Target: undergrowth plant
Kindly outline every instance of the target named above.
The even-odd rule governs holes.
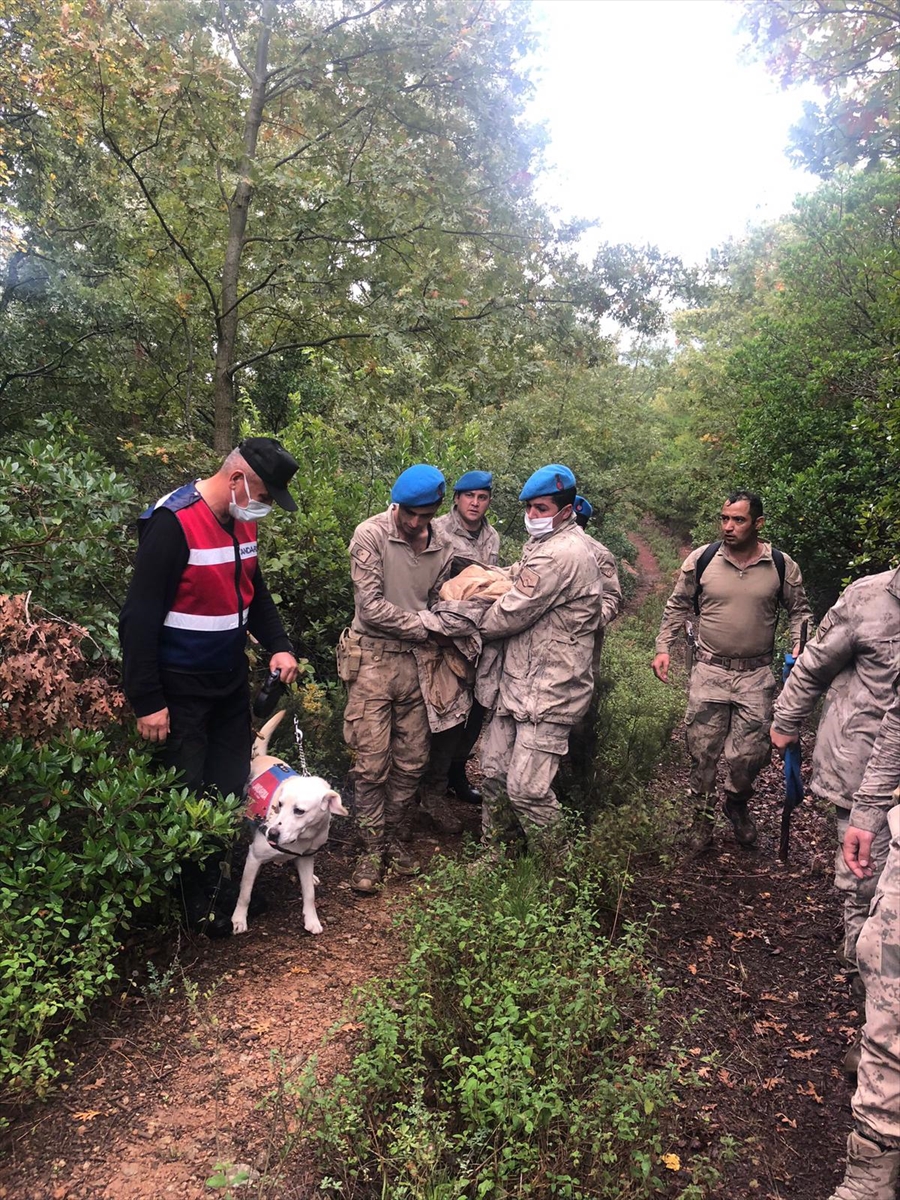
[[[176,772],[154,772],[148,752],[114,750],[104,733],[74,730],[41,746],[19,738],[0,742],[0,774],[4,795],[0,823],[0,1088],[19,1099],[44,1094],[61,1069],[59,1040],[88,1016],[92,1004],[111,989],[117,978],[119,941],[139,908],[166,902],[183,860],[208,855],[212,838],[231,838],[238,798],[213,802],[175,787]]]
[[[673,1103],[682,1067],[657,1058],[659,1009],[663,991],[645,956],[646,929],[627,923],[611,937],[611,911],[619,881],[609,875],[585,838],[562,856],[527,858],[488,869],[449,861],[424,884],[399,918],[408,955],[393,979],[363,993],[363,1044],[349,1071],[324,1088],[315,1083],[315,1064],[310,1064],[297,1087],[298,1127],[317,1142],[322,1166],[342,1197],[423,1200],[499,1197],[617,1198],[649,1196],[661,1185],[656,1172],[663,1151],[659,1117]]]

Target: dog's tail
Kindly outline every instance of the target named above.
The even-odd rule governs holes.
[[[256,737],[251,750],[251,760],[257,757],[268,753],[268,748],[271,737],[286,714],[286,710],[282,709],[274,714],[263,726]]]

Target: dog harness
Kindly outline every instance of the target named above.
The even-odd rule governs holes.
[[[166,495],[141,514],[141,520],[149,519],[158,508],[168,508],[181,525],[188,549],[188,562],[181,576],[171,608],[165,617],[159,644],[159,663],[177,670],[206,671],[233,670],[245,647],[249,610],[254,594],[254,576],[257,564],[257,532],[255,523],[234,520],[233,531],[221,525],[192,482]]]
[[[250,783],[247,790],[247,797],[248,801],[245,813],[246,818],[258,824],[265,820],[272,797],[279,786],[288,778],[298,774],[285,764],[279,763],[269,768]]]

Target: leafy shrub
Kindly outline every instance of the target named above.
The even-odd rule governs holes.
[[[32,593],[33,601],[52,613],[76,621],[90,631],[95,642],[107,652],[117,652],[116,616],[123,594],[122,581],[128,569],[126,522],[135,505],[131,486],[109,467],[78,431],[74,417],[66,416],[37,421],[38,436],[13,446],[10,452],[0,457],[0,577],[5,593]]]
[[[104,667],[86,660],[82,648],[87,631],[76,625],[55,620],[32,620],[27,596],[5,596],[0,593],[0,737],[16,735],[42,740],[69,726],[96,728],[113,723],[124,706],[124,696],[106,677]]]
[[[16,1097],[44,1093],[58,1072],[58,1040],[88,1016],[92,1002],[107,993],[117,978],[116,956],[120,938],[138,908],[164,901],[184,859],[208,854],[208,835],[230,838],[239,801],[213,803],[173,787],[176,772],[154,773],[148,753],[114,751],[103,733],[71,730],[67,735],[40,746],[18,738],[0,742],[0,773],[5,797],[0,816],[0,1085]]]
[[[604,911],[617,882],[607,877],[584,840],[556,862],[529,858],[484,870],[449,862],[423,885],[401,918],[409,958],[392,981],[364,994],[364,1043],[350,1070],[325,1089],[316,1086],[312,1065],[301,1084],[303,1130],[318,1141],[323,1165],[338,1180],[344,1197],[544,1197],[601,1198],[649,1196],[659,1184],[652,1173],[661,1151],[658,1116],[671,1103],[676,1068],[652,1062],[658,1044],[657,1011],[663,991],[644,959],[644,929],[628,925],[617,939],[610,938]]]

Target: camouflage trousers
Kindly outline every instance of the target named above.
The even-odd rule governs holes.
[[[866,1021],[862,1034],[862,1051],[858,1074],[858,1085],[852,1101],[853,1114],[860,1133],[887,1148],[900,1150],[900,807],[893,807],[890,816],[890,850],[872,905],[871,913],[860,934],[857,949],[860,972],[866,986]]]
[[[686,717],[686,740],[691,762],[689,785],[692,792],[706,796],[715,792],[718,760],[724,755],[726,769],[725,790],[743,800],[750,799],[757,774],[769,762],[771,755],[769,736],[775,692],[775,677],[768,666],[747,671],[735,671],[697,661],[692,669]]]
[[[431,736],[426,709],[420,686],[416,660],[412,652],[390,652],[363,647],[359,674],[349,687],[344,717],[344,740],[356,756],[352,770],[355,787],[355,809],[364,841],[373,849],[383,849],[387,837],[408,818],[416,791],[428,760]]]
[[[560,761],[567,751],[570,726],[553,722],[519,722],[509,714],[495,714],[488,725],[483,742],[481,756],[484,775],[482,823],[484,841],[502,840],[521,831],[527,833],[532,827],[544,828],[554,823],[560,816],[560,806],[552,785],[559,768]]]
[[[863,927],[869,915],[870,909],[889,851],[891,836],[887,822],[875,835],[871,850],[871,857],[875,867],[871,879],[859,880],[844,862],[842,849],[844,837],[849,824],[850,812],[845,808],[838,806],[836,810],[838,843],[835,858],[835,870],[834,885],[843,895],[844,957],[850,968],[857,967],[857,943]]]

